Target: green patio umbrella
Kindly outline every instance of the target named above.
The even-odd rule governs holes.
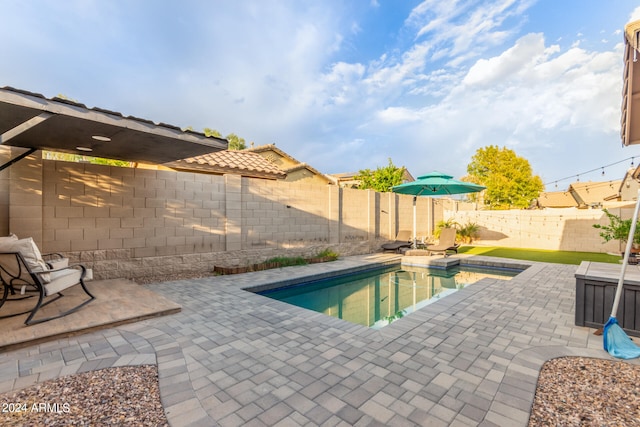
[[[472,183],[456,180],[451,176],[435,171],[419,177],[417,180],[392,187],[393,192],[401,194],[413,195],[413,245],[416,246],[416,198],[419,196],[435,196],[461,194],[476,192],[486,189],[486,187]]]

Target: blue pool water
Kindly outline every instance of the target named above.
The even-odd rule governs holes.
[[[445,269],[432,269],[417,267],[401,267],[397,265],[371,271],[351,274],[334,278],[313,281],[277,289],[259,292],[259,294],[294,305],[326,314],[351,322],[374,328],[381,328],[406,315],[486,277],[508,279],[518,274],[521,271],[484,269],[469,267],[456,267]]]

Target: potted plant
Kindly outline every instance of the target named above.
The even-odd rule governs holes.
[[[602,230],[599,234],[604,240],[604,244],[612,240],[618,240],[622,244],[626,244],[627,240],[628,240],[632,219],[622,220],[620,216],[613,214],[606,209],[602,209],[609,220],[609,225],[593,224],[593,227]],[[640,252],[640,227],[637,226],[633,239],[633,248],[631,256],[635,252]]]

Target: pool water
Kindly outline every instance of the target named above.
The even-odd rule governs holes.
[[[396,320],[484,278],[497,278],[507,280],[521,272],[512,270],[483,269],[463,266],[444,269],[432,269],[417,267],[401,267],[397,265],[371,271],[346,275],[338,277],[302,283],[284,288],[258,292],[262,295],[294,305],[319,312],[351,322],[378,329],[388,325]]]

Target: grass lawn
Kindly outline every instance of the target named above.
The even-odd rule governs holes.
[[[543,262],[579,265],[583,261],[590,261],[610,263],[619,263],[622,256],[616,256],[603,253],[581,252],[561,251],[530,249],[495,247],[469,246],[461,246],[458,252],[467,254],[499,257]]]

